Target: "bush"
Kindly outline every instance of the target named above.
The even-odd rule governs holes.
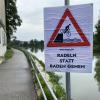
[[[11,49],[7,49],[7,51],[5,55],[5,59],[7,60],[11,58],[12,58],[13,54],[13,50]]]

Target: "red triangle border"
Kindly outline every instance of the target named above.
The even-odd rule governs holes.
[[[64,13],[58,24],[56,28],[52,34],[52,35],[49,42],[48,41],[47,47],[59,47],[72,46],[90,46],[90,44],[83,32],[82,30],[73,16],[68,8],[67,8]],[[56,36],[59,31],[67,16],[68,16],[76,30],[80,36],[82,38],[83,42],[71,43],[61,43],[57,42],[59,43],[55,42],[54,41]]]

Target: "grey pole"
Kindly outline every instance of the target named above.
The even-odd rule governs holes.
[[[71,0],[65,0],[65,5],[69,5],[71,3],[69,1]]]
[[[66,77],[65,75],[66,79],[66,100],[71,100],[71,89],[70,76],[70,72],[66,72]],[[70,1],[69,3],[70,0],[65,0],[65,5],[69,5]]]
[[[66,100],[71,100],[71,89],[70,76],[70,72],[66,72]]]

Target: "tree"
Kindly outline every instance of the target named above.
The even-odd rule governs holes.
[[[94,76],[97,81],[99,85],[99,91],[100,89],[100,57],[98,56],[97,55],[97,60],[95,70],[96,74],[95,72],[95,76]]]
[[[16,0],[5,0],[6,2],[5,1],[6,5],[6,26],[7,38],[7,42],[9,43],[11,38],[11,34],[12,36],[14,31],[15,33],[17,29],[17,26],[20,26],[22,22],[22,20],[21,20],[19,15],[18,14],[17,8],[16,5]]]
[[[98,22],[95,27],[96,29],[96,33],[94,37],[96,45],[97,44],[99,44],[100,42],[100,20],[99,18]]]

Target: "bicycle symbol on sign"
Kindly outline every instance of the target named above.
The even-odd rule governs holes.
[[[64,28],[66,29],[62,29],[59,31],[63,34],[66,34],[69,38],[71,35],[70,28],[71,24],[68,25]]]

